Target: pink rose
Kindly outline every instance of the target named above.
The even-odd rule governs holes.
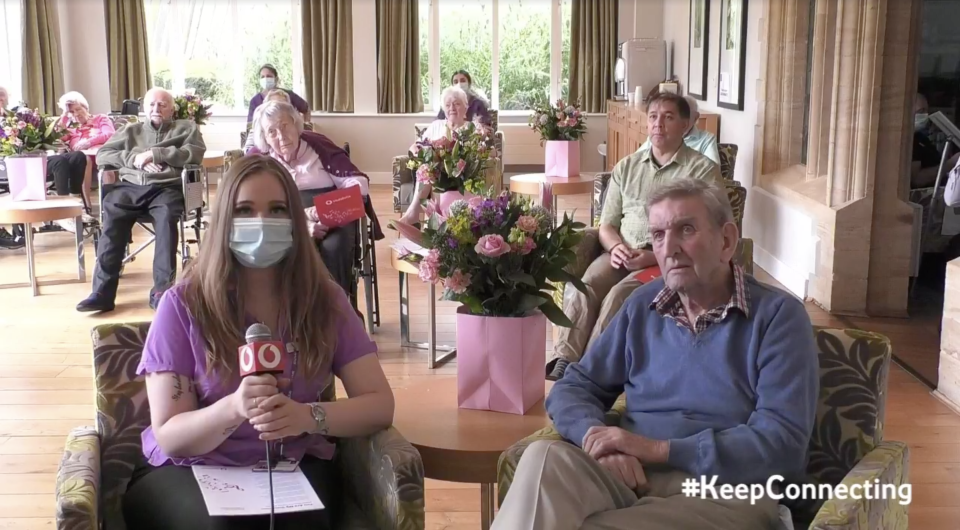
[[[475,250],[478,254],[489,257],[498,257],[509,252],[510,252],[510,247],[499,234],[489,234],[481,237],[475,247]]]
[[[435,249],[431,249],[426,257],[420,262],[418,270],[418,276],[423,282],[434,283],[439,279],[439,252]]]
[[[435,178],[434,173],[428,165],[424,164],[419,167],[416,174],[417,181],[421,183],[428,184],[432,184]]]
[[[470,273],[464,274],[459,269],[454,271],[454,272],[449,278],[445,279],[445,286],[453,292],[461,295],[469,286],[471,281],[471,277]]]
[[[456,167],[455,177],[456,176],[458,176],[462,174],[466,166],[466,161],[462,159],[461,159],[457,162]]]
[[[415,143],[411,148],[411,152],[413,156],[417,156],[420,152],[421,150],[421,146],[417,143]]]
[[[519,252],[522,255],[526,255],[533,251],[537,246],[532,238],[527,237],[524,242],[523,246]]]
[[[517,227],[524,232],[530,234],[535,233],[539,226],[538,220],[531,216],[525,215],[520,217],[517,221]]]

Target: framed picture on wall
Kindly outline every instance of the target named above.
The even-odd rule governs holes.
[[[708,63],[709,53],[709,30],[710,0],[690,0],[690,22],[688,64],[688,84],[687,91],[690,96],[706,102],[707,96]]]
[[[748,0],[721,0],[719,52],[718,107],[736,110],[743,110],[744,106],[747,26],[747,8]]]

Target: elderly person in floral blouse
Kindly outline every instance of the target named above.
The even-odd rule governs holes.
[[[71,91],[59,98],[58,106],[63,110],[58,123],[68,131],[62,139],[68,151],[48,158],[47,179],[53,181],[58,196],[70,196],[82,198],[89,213],[89,199],[84,192],[86,172],[87,165],[94,163],[87,158],[94,156],[101,146],[106,143],[115,132],[113,122],[104,114],[92,115],[86,98],[79,92]],[[70,231],[73,225],[64,226],[69,223],[60,224]]]
[[[445,89],[441,95],[443,110],[445,118],[434,120],[421,135],[421,140],[433,141],[450,135],[452,131],[458,129],[468,122],[468,94],[458,86],[452,86]],[[432,186],[417,181],[413,197],[406,211],[399,220],[402,224],[413,225],[418,223],[423,210],[421,202],[431,196]]]
[[[308,229],[316,241],[323,261],[335,280],[347,294],[351,294],[353,278],[352,271],[356,256],[357,223],[351,223],[338,227],[325,226],[320,220],[315,208],[313,198],[318,195],[340,189],[354,186],[359,187],[368,213],[374,220],[369,199],[369,178],[353,164],[346,152],[324,135],[311,131],[305,131],[302,116],[292,104],[273,100],[265,104],[257,110],[258,115],[254,122],[253,132],[255,148],[250,154],[261,153],[266,154],[279,161],[293,178],[307,207]],[[380,227],[374,226],[375,233]]]

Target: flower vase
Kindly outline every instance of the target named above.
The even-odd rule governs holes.
[[[5,158],[11,198],[14,201],[41,201],[46,199],[47,154],[43,152],[10,156]]]
[[[546,317],[539,311],[524,317],[495,317],[470,314],[465,307],[459,307],[456,314],[457,332],[457,358],[458,406],[465,409],[486,410],[521,415],[526,414],[532,406],[545,398],[544,368],[546,361]]]
[[[545,145],[545,175],[552,177],[569,178],[579,176],[580,168],[580,141],[547,141]]]

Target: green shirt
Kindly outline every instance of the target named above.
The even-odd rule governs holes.
[[[623,159],[615,166],[605,196],[600,222],[618,228],[625,243],[633,249],[644,247],[650,243],[650,237],[647,217],[644,212],[645,201],[652,190],[661,183],[680,177],[689,177],[709,180],[717,184],[722,184],[719,166],[706,157],[683,144],[671,161],[660,167],[653,156],[651,150],[639,150]]]
[[[716,163],[720,163],[719,157],[718,144],[716,137],[708,131],[703,131],[695,126],[684,138],[684,142],[687,146],[709,158]],[[638,150],[650,150],[651,144],[649,136],[645,142]]]

